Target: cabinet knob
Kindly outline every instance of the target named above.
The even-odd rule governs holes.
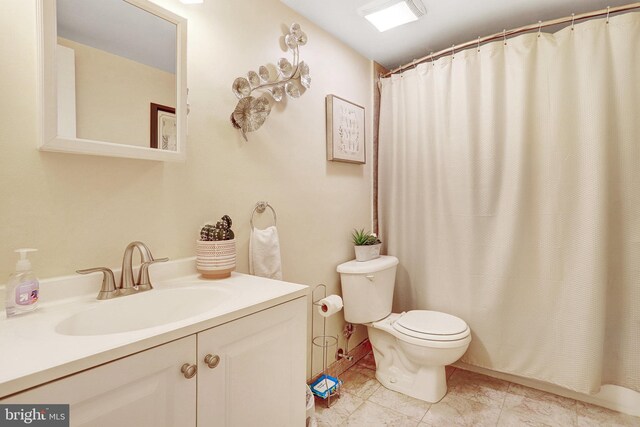
[[[207,354],[204,359],[205,364],[211,369],[213,369],[217,367],[220,361],[220,357],[217,355]]]
[[[190,379],[194,377],[196,375],[197,371],[197,365],[193,364],[186,363],[182,365],[181,370],[181,371],[186,379]]]

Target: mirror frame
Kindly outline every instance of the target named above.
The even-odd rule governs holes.
[[[124,1],[175,24],[177,32],[176,37],[176,105],[177,151],[158,150],[153,148],[94,140],[62,137],[58,135],[56,66],[55,54],[57,42],[56,2],[52,0],[37,0],[37,29],[38,79],[37,83],[38,103],[38,149],[43,151],[141,159],[163,161],[182,161],[186,160],[187,114],[186,54],[187,20],[147,0],[126,0]]]

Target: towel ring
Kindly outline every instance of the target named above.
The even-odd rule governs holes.
[[[273,207],[267,202],[263,201],[258,201],[260,202],[257,202],[252,212],[250,222],[252,230],[254,229],[253,218],[256,212],[260,213],[264,213],[267,207],[270,209],[273,215],[274,221],[274,226],[277,225],[277,216],[275,211]]]

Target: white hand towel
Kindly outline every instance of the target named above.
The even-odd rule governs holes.
[[[265,229],[259,229],[253,228],[250,238],[249,247],[249,263],[250,273],[254,275],[268,278],[282,280],[281,262],[281,258],[279,240],[277,230],[275,226],[271,226]]]

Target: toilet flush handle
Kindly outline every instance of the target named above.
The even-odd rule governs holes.
[[[375,275],[367,275],[365,276],[368,280],[373,282],[375,278]]]

